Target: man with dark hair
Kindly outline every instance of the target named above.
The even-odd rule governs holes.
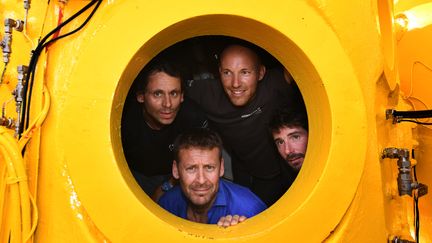
[[[174,145],[174,159],[172,167],[172,173],[174,177],[179,180],[179,185],[173,188],[167,192],[160,198],[159,203],[163,208],[177,216],[199,223],[217,224],[221,226],[231,226],[243,221],[247,218],[251,217],[266,209],[266,205],[255,195],[249,189],[219,178],[224,174],[224,162],[222,156],[222,141],[217,133],[207,128],[197,128],[185,132],[176,139]]]
[[[232,159],[232,166],[234,182],[249,188],[264,201],[267,205],[271,205],[287,190],[286,181],[282,175],[281,166],[282,161],[275,148],[268,130],[268,124],[276,109],[286,106],[304,108],[302,97],[295,83],[287,72],[275,69],[267,70],[250,44],[236,43],[225,48],[221,54],[219,67],[220,81],[214,80],[202,80],[189,83],[185,94],[200,104],[206,113],[211,125],[217,129],[221,136]]]
[[[302,112],[282,110],[275,115],[269,126],[275,143],[280,155],[284,158],[288,165],[297,173],[301,168],[304,160],[308,142],[308,123],[306,114]]]
[[[129,166],[138,183],[148,195],[153,195],[157,189],[154,200],[161,194],[160,190],[168,190],[174,182],[171,178],[171,168],[173,157],[172,151],[174,138],[183,131],[192,127],[202,127],[207,125],[206,118],[197,105],[183,97],[183,87],[181,73],[174,63],[168,61],[161,57],[157,57],[148,64],[137,77],[125,103],[122,119],[122,139],[125,156]]]

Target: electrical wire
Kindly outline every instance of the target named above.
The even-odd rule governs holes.
[[[4,66],[0,79],[0,85],[3,84],[4,77],[7,67],[7,63],[5,63]]]
[[[416,243],[419,243],[419,239],[420,223],[420,218],[418,202],[418,190],[415,190],[414,193],[413,197],[414,209],[414,219],[415,235]],[[414,182],[417,183],[416,166],[415,164],[413,167],[413,170]]]
[[[27,8],[25,11],[24,23],[23,34],[25,38],[29,41],[33,49],[34,47],[34,43],[29,36],[27,32],[28,32],[27,25],[28,16],[28,12],[29,12]]]
[[[32,123],[27,129],[27,130],[23,132],[21,137],[18,142],[18,145],[21,151],[22,151],[29,140],[32,136],[33,132],[41,126],[47,115],[49,110],[50,104],[50,97],[48,89],[44,84],[43,91],[44,101],[42,110],[36,118]]]
[[[23,98],[23,115],[21,121],[19,131],[20,135],[26,126],[27,127],[29,123],[29,112],[31,100],[32,88],[33,90],[34,76],[36,71],[36,67],[37,61],[40,55],[45,48],[52,43],[60,39],[75,33],[83,28],[89,21],[93,16],[96,11],[102,2],[102,0],[93,0],[76,13],[70,17],[64,22],[59,25],[48,33],[45,37],[43,37],[34,51],[29,64],[29,70],[28,74],[26,78],[26,84],[24,88],[24,93],[26,94]],[[48,41],[47,42],[48,38],[55,34],[57,32],[63,27],[79,16],[95,4],[96,5],[92,11],[83,23],[79,27],[74,30],[63,35],[57,37]]]
[[[413,96],[408,97],[410,98],[404,99],[408,102],[409,102],[412,107],[413,107],[414,111],[418,111],[418,110],[415,103],[412,101],[415,100],[419,103],[420,103],[424,106],[423,110],[430,110],[430,109],[425,102],[424,102],[418,98]],[[424,126],[424,128],[431,129],[432,129],[426,125],[418,124]],[[423,118],[428,120],[425,120],[428,122],[432,119],[430,118]]]
[[[420,122],[416,120],[403,119],[399,119],[401,120],[398,120],[398,122],[410,122],[422,125],[432,125],[432,123],[426,122]]]
[[[432,71],[432,68],[420,61],[417,60],[413,62],[411,66],[410,73],[410,90],[408,95],[403,97],[405,99],[406,99],[410,98],[413,92],[413,75],[414,67],[416,64],[420,64],[424,66],[424,67],[430,71]]]
[[[24,112],[22,122],[21,121],[20,133],[22,132],[24,124],[28,124],[28,117],[31,98],[32,89],[34,81],[34,73],[35,75],[37,61],[41,53],[45,47],[57,40],[76,32],[81,29],[85,25],[82,25],[75,30],[64,35],[58,37],[47,42],[46,42],[48,38],[56,33],[63,27],[79,16],[96,3],[98,3],[97,8],[101,2],[101,0],[94,0],[88,4],[80,10],[65,21],[52,30],[44,37],[42,39],[33,53],[29,66],[29,70],[28,74],[26,78],[26,86],[23,91],[28,94],[28,102],[24,102],[27,98],[24,96],[23,107]],[[84,23],[86,24],[93,14],[91,14]],[[31,91],[27,92],[27,91],[29,86]],[[26,119],[23,119],[25,115]]]
[[[37,211],[35,200],[33,199],[29,190],[27,174],[23,157],[22,158],[21,152],[15,140],[6,128],[0,127],[0,139],[1,153],[5,158],[9,160],[7,164],[8,172],[8,180],[7,182],[15,192],[14,203],[10,205],[19,205],[18,210],[15,215],[19,217],[10,218],[16,222],[10,225],[15,229],[11,231],[17,233],[14,237],[19,237],[19,239],[30,239],[36,227],[36,221],[32,219],[30,206],[34,207],[34,212]],[[20,231],[20,236],[17,235]]]

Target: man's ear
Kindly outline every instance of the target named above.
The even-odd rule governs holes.
[[[258,71],[259,71],[259,77],[258,79],[259,81],[263,79],[266,72],[266,68],[265,66],[261,64]]]
[[[177,163],[174,159],[172,167],[172,174],[175,179],[179,179],[179,175],[178,170]]]
[[[224,160],[225,159],[221,158],[220,172],[220,176],[221,178],[224,174]]]
[[[137,91],[136,94],[136,98],[139,103],[144,103],[145,97],[145,92],[143,91]]]

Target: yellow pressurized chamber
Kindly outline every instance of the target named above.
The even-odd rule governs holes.
[[[104,1],[83,30],[51,44],[38,60],[35,79],[35,93],[45,86],[50,96],[49,112],[41,128],[29,142],[24,158],[28,167],[27,171],[32,193],[36,199],[38,218],[32,242],[205,242],[209,241],[230,242],[383,242],[398,237],[412,240],[413,232],[410,198],[397,195],[397,162],[381,159],[381,152],[386,146],[414,148],[418,142],[411,132],[413,125],[396,126],[385,119],[385,109],[390,108],[407,108],[398,96],[399,88],[395,57],[396,44],[392,20],[393,3],[389,1],[282,1],[270,0],[265,2],[238,0],[201,1],[197,0],[169,1]],[[177,217],[163,210],[142,191],[129,170],[123,152],[121,140],[121,117],[125,100],[133,81],[144,66],[160,52],[179,42],[196,37],[226,36],[244,39],[263,48],[280,62],[291,74],[297,83],[305,101],[309,123],[309,143],[304,165],[293,185],[278,202],[260,214],[234,227],[224,228],[213,225],[197,224]],[[12,59],[5,76],[8,82],[2,85],[0,91],[6,97],[16,82],[9,67],[24,61],[29,52],[20,54],[18,43],[30,50],[41,32],[45,33],[86,5],[89,1],[64,1],[48,3],[33,0],[27,23],[27,38],[15,37],[13,45]],[[85,16],[75,20],[61,30],[60,34],[74,29],[84,21]],[[34,95],[33,109],[38,110],[45,99],[43,95]],[[12,11],[1,10],[0,14],[18,17],[22,15],[14,6]],[[427,229],[422,231],[426,240],[432,233]],[[6,6],[12,9],[13,1],[6,1]]]
[[[282,235],[289,235],[294,239],[303,237],[313,230],[315,240],[322,240],[332,231],[341,219],[353,198],[363,168],[367,136],[365,122],[365,109],[358,80],[349,59],[335,34],[313,8],[305,4],[297,3],[290,13],[275,10],[266,14],[254,8],[243,9],[234,7],[232,3],[220,4],[217,11],[210,5],[192,9],[184,7],[180,10],[168,5],[155,5],[133,2],[120,4],[101,27],[95,23],[85,31],[92,36],[90,41],[83,41],[90,37],[83,36],[82,49],[75,57],[79,61],[74,64],[68,77],[68,92],[63,95],[64,102],[62,111],[58,113],[58,117],[69,117],[58,128],[65,149],[64,156],[77,192],[90,217],[107,238],[114,241],[122,239],[116,232],[121,231],[128,232],[128,236],[144,241],[156,236],[158,240],[205,239],[227,239],[235,240],[239,237],[257,241],[280,239]],[[251,41],[267,50],[286,66],[298,82],[305,99],[311,121],[310,128],[311,138],[310,147],[315,148],[308,155],[305,167],[289,192],[273,207],[256,217],[232,229],[221,229],[214,226],[193,224],[162,211],[148,199],[132,181],[122,151],[119,129],[120,125],[122,106],[131,83],[144,65],[162,50],[179,41],[192,37],[205,35],[221,35],[234,36]],[[310,36],[317,32],[325,40],[319,46]],[[149,21],[142,21],[143,8],[146,15],[155,14],[154,19],[147,15]],[[132,230],[131,226],[145,225],[145,230]],[[161,16],[161,9],[176,9]],[[321,221],[319,229],[315,225],[317,221]],[[346,110],[355,111],[347,116]],[[74,117],[79,117],[80,122],[75,121]],[[132,31],[118,31],[127,28]],[[112,220],[118,223],[113,226]]]

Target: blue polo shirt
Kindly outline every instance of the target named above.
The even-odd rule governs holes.
[[[266,205],[254,194],[247,188],[222,179],[219,182],[219,189],[214,202],[207,214],[208,218],[208,224],[216,224],[222,216],[231,215],[236,215],[245,216],[249,218],[261,212],[266,209]],[[187,209],[188,201],[182,192],[180,186],[175,186],[161,197],[158,202],[160,206],[175,215],[182,218],[187,219]]]

